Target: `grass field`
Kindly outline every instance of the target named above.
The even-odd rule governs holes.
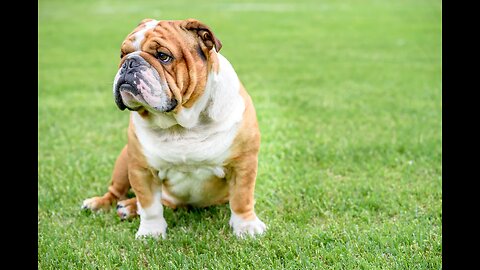
[[[38,265],[40,269],[384,269],[440,269],[442,265],[442,47],[442,1],[327,0],[323,1],[230,1],[91,1],[39,0],[38,79]],[[104,214],[92,214],[79,210],[84,198],[103,194],[106,190],[115,158],[126,142],[128,112],[116,109],[111,89],[119,58],[120,45],[126,35],[145,17],[161,19],[197,18],[208,24],[223,43],[221,53],[230,60],[254,101],[262,134],[262,141],[256,190],[256,212],[269,228],[263,238],[237,240],[228,225],[230,214],[229,205],[189,211],[165,209],[165,217],[169,226],[167,240],[141,242],[133,239],[140,220],[121,222],[114,211]]]

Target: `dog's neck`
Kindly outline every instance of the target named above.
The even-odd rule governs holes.
[[[148,126],[153,129],[192,129],[199,126],[209,126],[214,125],[221,129],[229,127],[220,127],[224,125],[233,125],[241,120],[245,106],[242,98],[240,95],[240,82],[236,73],[227,59],[218,53],[219,66],[218,73],[211,71],[208,76],[204,92],[191,108],[182,108],[176,113],[170,113],[150,114],[147,118],[142,117],[143,121],[142,125]],[[135,115],[139,112],[133,112]]]

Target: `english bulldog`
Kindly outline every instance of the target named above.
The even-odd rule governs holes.
[[[260,133],[252,100],[246,91],[229,61],[219,53],[223,45],[207,25],[195,19],[179,20],[163,20],[145,19],[128,35],[121,45],[120,64],[113,83],[113,96],[116,104],[120,110],[128,109],[130,113],[127,142],[115,162],[110,185],[105,195],[86,199],[81,207],[92,211],[107,210],[116,202],[117,213],[122,220],[140,215],[140,224],[135,237],[166,237],[167,224],[163,214],[163,206],[174,207],[203,207],[229,203],[231,214],[229,223],[235,235],[240,237],[261,235],[266,231],[266,226],[257,216],[254,210],[254,190],[257,173],[258,156],[260,144]],[[131,187],[136,197],[128,199],[126,195]]]

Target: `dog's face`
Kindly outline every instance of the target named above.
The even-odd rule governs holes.
[[[115,77],[113,85],[113,91],[116,104],[121,110],[125,109],[155,113],[176,112],[182,107],[190,107],[202,93],[205,87],[208,71],[215,68],[216,62],[216,53],[222,47],[220,42],[206,25],[194,19],[179,21],[158,21],[150,19],[144,19],[126,38],[121,45],[121,59],[118,72]]]

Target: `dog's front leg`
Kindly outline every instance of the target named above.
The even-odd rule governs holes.
[[[231,211],[231,218],[229,224],[233,228],[234,234],[239,237],[243,237],[247,234],[253,236],[264,233],[266,229],[266,225],[256,216],[254,209],[254,192],[257,170],[257,157],[253,155],[238,161],[233,168],[232,178],[230,180],[230,196],[229,200]]]
[[[150,236],[158,239],[159,236],[166,237],[166,233],[167,225],[163,215],[163,207],[161,201],[161,184],[155,174],[151,170],[131,163],[129,167],[129,175],[130,183],[137,197],[137,210],[140,217],[140,225],[135,237],[138,238]]]

